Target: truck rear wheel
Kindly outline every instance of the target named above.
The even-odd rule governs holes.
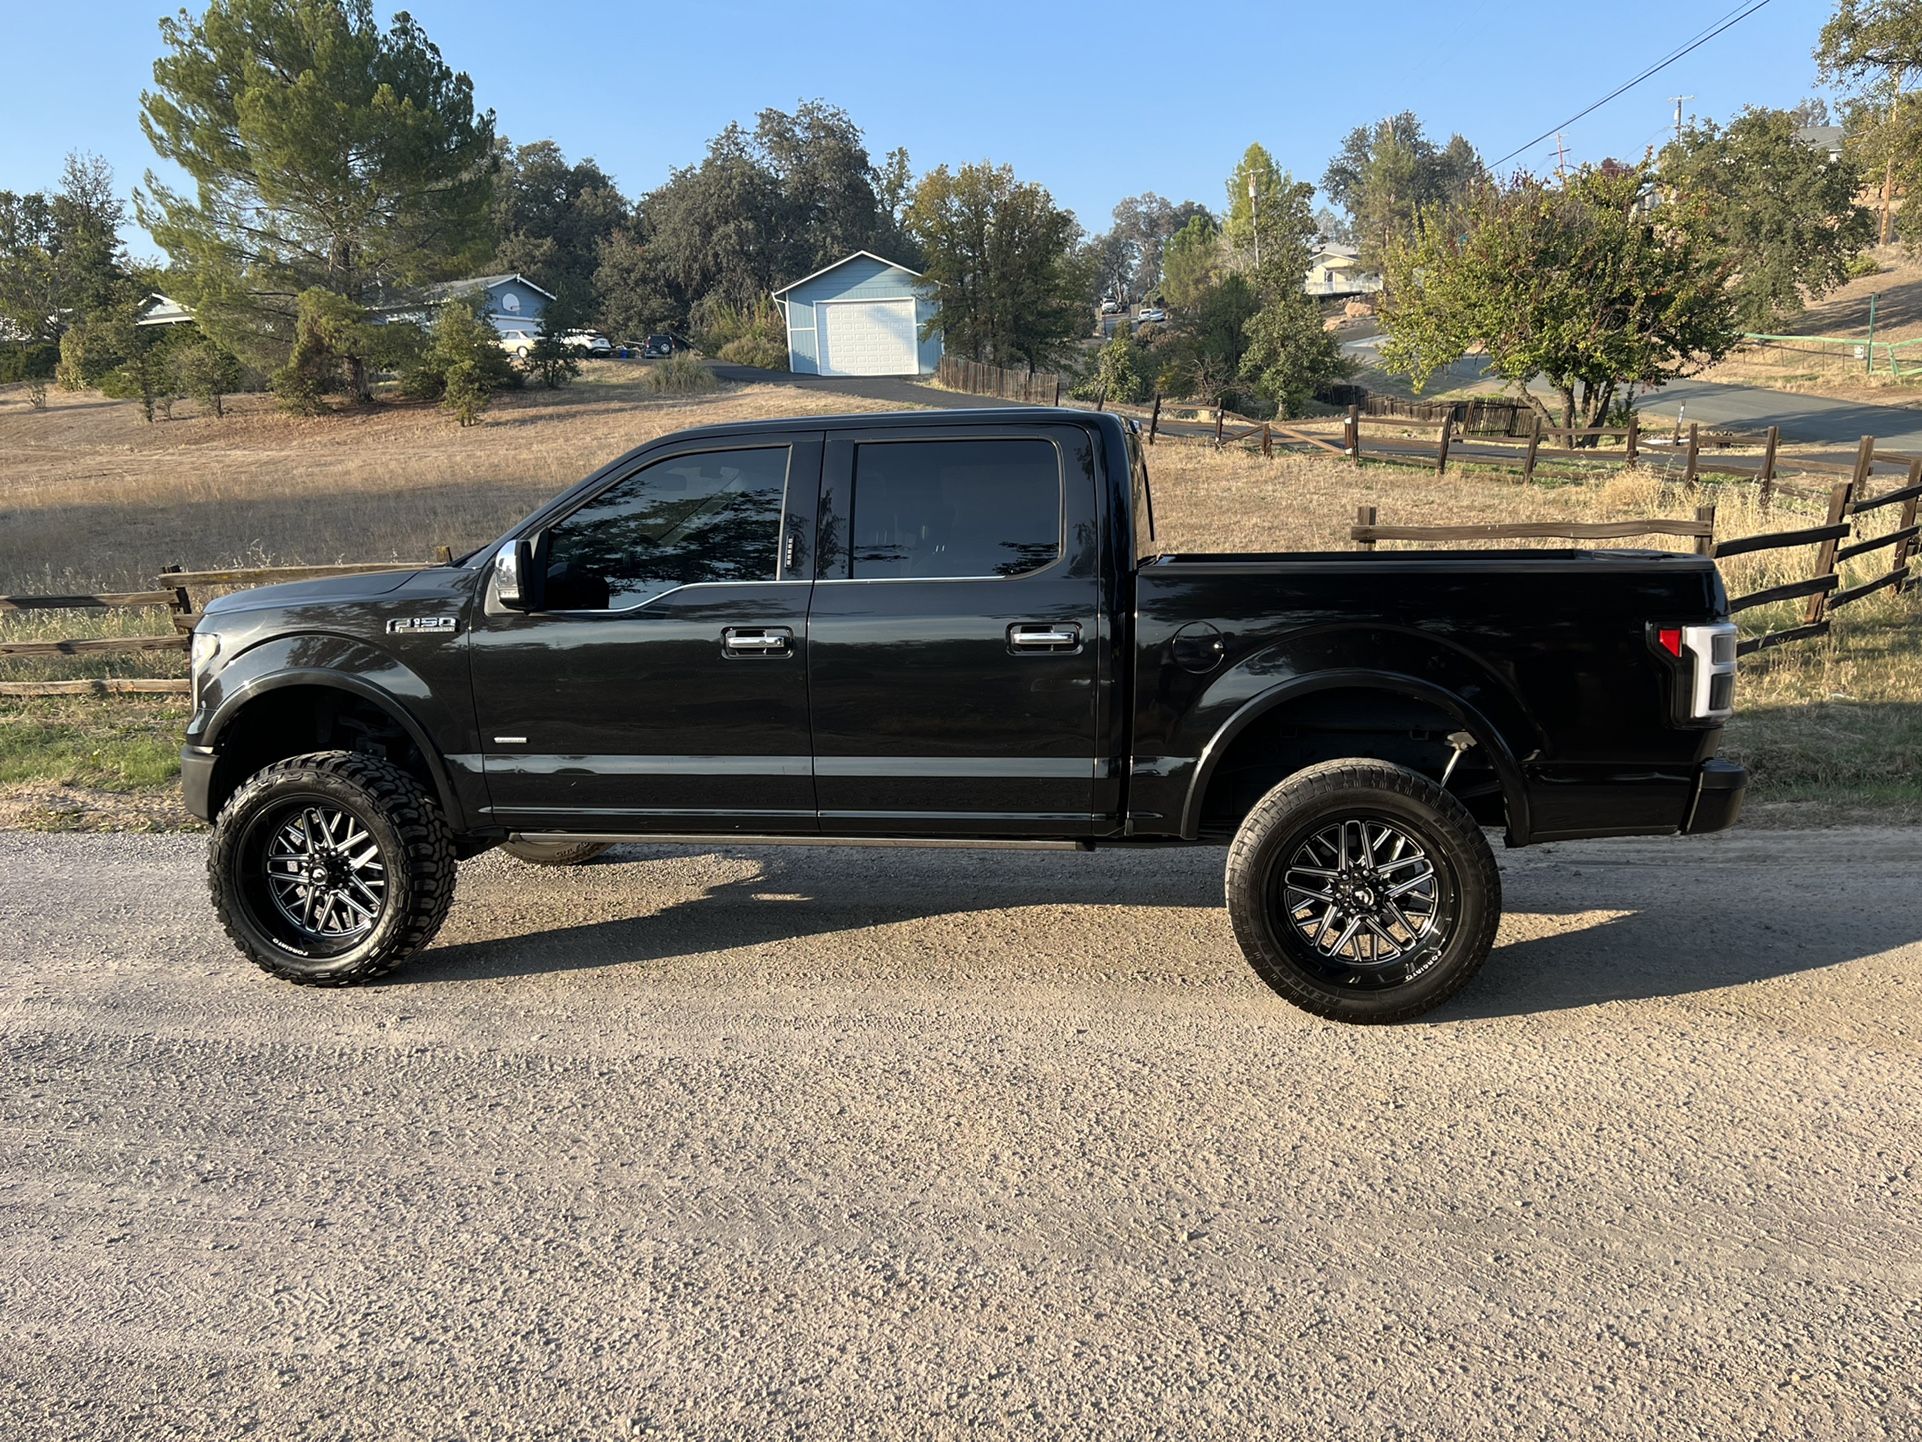
[[[345,986],[369,980],[394,968],[429,941],[443,922],[453,897],[457,867],[454,842],[444,817],[427,791],[408,773],[382,759],[334,750],[294,757],[264,768],[239,787],[218,814],[209,855],[209,878],[215,910],[230,937],[251,960],[274,976],[300,985]]]
[[[511,837],[500,846],[504,852],[526,863],[548,866],[567,866],[583,864],[609,849],[610,843],[533,841],[518,837]]]
[[[1492,945],[1502,910],[1499,871],[1481,830],[1460,802],[1427,777],[1401,767],[1365,759],[1328,761],[1299,771],[1268,792],[1246,817],[1228,853],[1225,894],[1236,938],[1258,976],[1283,998],[1318,1016],[1354,1023],[1388,1023],[1414,1018],[1455,994],[1480,969]]]

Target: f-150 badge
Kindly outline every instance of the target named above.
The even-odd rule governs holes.
[[[457,631],[459,618],[452,616],[417,616],[391,618],[386,622],[387,633],[433,633],[448,634]]]

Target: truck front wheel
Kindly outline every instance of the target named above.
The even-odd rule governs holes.
[[[1256,973],[1284,999],[1318,1016],[1355,1023],[1388,1023],[1414,1018],[1457,993],[1484,963],[1495,937],[1501,910],[1500,874],[1483,834],[1464,806],[1435,782],[1408,769],[1370,759],[1328,761],[1299,771],[1268,792],[1244,820],[1227,857],[1226,898],[1236,938]]]
[[[444,920],[453,896],[457,866],[453,836],[435,801],[414,777],[385,760],[336,750],[293,757],[268,766],[238,787],[216,818],[208,862],[214,908],[231,938],[262,970],[298,985],[346,986],[381,976],[429,942]]]

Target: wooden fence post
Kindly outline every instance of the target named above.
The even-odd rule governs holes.
[[[1357,511],[1357,527],[1371,528],[1376,524],[1378,512],[1374,505],[1359,505]],[[1371,538],[1357,539],[1358,546],[1362,549],[1368,551],[1374,550],[1376,542]]]
[[[1697,483],[1697,473],[1699,453],[1699,431],[1697,423],[1689,423],[1685,471],[1683,483],[1686,488],[1693,489]]]
[[[1897,529],[1905,529],[1916,524],[1919,505],[1922,505],[1922,498],[1912,497],[1903,504]],[[1904,569],[1917,551],[1917,537],[1898,543],[1893,569]],[[1910,463],[1904,488],[1915,488],[1922,485],[1922,458]],[[1904,580],[1896,584],[1898,592],[1913,589],[1916,583],[1915,577],[1905,576]]]
[[[1225,396],[1218,397],[1215,422],[1214,437],[1215,446],[1219,449],[1222,445],[1225,404]]]
[[[1626,468],[1632,468],[1637,464],[1639,433],[1639,416],[1631,412],[1628,424],[1625,442],[1624,463]]]
[[[1344,432],[1344,444],[1356,466],[1361,465],[1361,452],[1359,442],[1359,405],[1351,405],[1348,409]]]
[[[175,620],[176,628],[179,628],[179,618],[193,615],[192,601],[188,590],[184,587],[173,587],[173,600],[170,605],[170,611]],[[168,575],[180,573],[183,568],[177,564],[172,564],[163,568],[160,574],[162,584]]]
[[[1097,397],[1095,408],[1096,412],[1101,412],[1104,408],[1107,395],[1107,388],[1105,384],[1101,389]]]
[[[1445,474],[1447,465],[1453,428],[1453,419],[1445,419],[1442,424],[1438,445],[1437,466],[1437,474]]]
[[[1706,535],[1696,538],[1694,549],[1697,556],[1710,557],[1714,556],[1714,529],[1717,508],[1715,504],[1712,503],[1696,507],[1696,520],[1707,525],[1709,531]]]
[[[1774,487],[1775,471],[1780,432],[1779,425],[1771,425],[1766,432],[1765,448],[1759,475],[1760,483],[1759,503],[1765,508],[1771,506]]]
[[[1532,418],[1533,423],[1526,452],[1522,476],[1524,484],[1532,482],[1542,435],[1541,417],[1535,414]]]
[[[1271,430],[1269,422],[1264,421],[1262,426],[1261,439],[1261,450],[1264,457],[1269,458],[1273,456]]]
[[[1148,437],[1148,444],[1152,447],[1155,443],[1158,430],[1158,424],[1162,401],[1162,396],[1158,389],[1154,393]]]
[[[1833,527],[1846,520],[1855,482],[1837,482],[1832,488],[1826,524]],[[1820,543],[1813,580],[1834,574],[1839,541],[1832,538]],[[1818,623],[1826,617],[1828,606],[1828,593],[1819,593],[1809,598],[1804,615],[1805,624]]]

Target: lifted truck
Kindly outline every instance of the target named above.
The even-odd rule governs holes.
[[[827,417],[709,427],[660,438],[612,462],[476,553],[450,566],[267,587],[214,601],[194,637],[194,707],[183,761],[188,809],[215,822],[209,872],[217,912],[240,949],[275,977],[334,986],[378,976],[430,941],[452,902],[457,861],[502,844],[529,861],[577,862],[618,841],[910,843],[1079,848],[1228,843],[1225,896],[1237,939],[1258,975],[1286,1000],[1324,1017],[1375,1023],[1414,1017],[1458,991],[1485,960],[1500,918],[1500,877],[1482,828],[1500,828],[1511,847],[1564,838],[1717,831],[1736,819],[1746,773],[1714,755],[1732,700],[1736,643],[1717,569],[1696,556],[1626,550],[1157,555],[1148,475],[1134,425],[1109,414],[1026,409]]]

